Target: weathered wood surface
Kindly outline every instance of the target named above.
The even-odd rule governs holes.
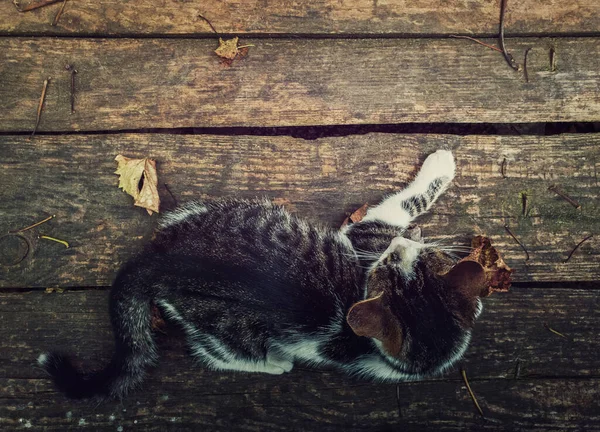
[[[108,35],[163,34],[213,34],[209,25],[197,16],[201,14],[208,18],[219,33],[254,34],[409,34],[422,35],[464,33],[495,34],[498,29],[500,1],[418,0],[374,1],[370,0],[317,0],[264,2],[259,0],[230,1],[210,0],[199,2],[136,0],[113,2],[82,0],[68,4],[57,26],[50,26],[59,8],[59,4],[27,13],[19,13],[10,0],[0,2],[0,34],[91,34]],[[568,2],[537,0],[524,0],[507,4],[506,32],[529,34],[597,33],[600,28],[600,4],[595,0],[572,0]],[[24,7],[31,0],[18,0]]]
[[[457,161],[457,175],[454,184],[433,208],[433,214],[419,220],[427,237],[466,246],[474,234],[488,234],[515,271],[514,281],[592,281],[600,279],[600,211],[598,174],[600,159],[600,134],[583,134],[542,137],[373,134],[308,141],[286,137],[136,134],[52,136],[0,136],[0,201],[1,205],[0,232],[22,228],[55,213],[56,218],[32,231],[69,241],[71,248],[43,240],[37,241],[32,254],[19,265],[0,268],[0,287],[96,286],[109,285],[119,265],[136,253],[151,235],[157,220],[131,204],[133,199],[117,188],[115,155],[157,158],[161,193],[165,205],[173,202],[164,187],[165,183],[180,202],[196,198],[209,199],[225,196],[255,197],[268,196],[297,214],[337,228],[345,216],[366,202],[375,203],[387,193],[400,189],[413,177],[426,155],[439,148],[452,148]],[[5,238],[0,244],[4,264],[17,258],[19,242]],[[555,183],[582,205],[579,211],[547,189]],[[530,260],[503,228],[506,222],[529,250]],[[567,264],[562,262],[577,243],[590,233],[595,235],[579,248]],[[527,194],[529,214],[523,217],[522,192]],[[503,163],[506,179],[501,173]]]
[[[300,367],[285,376],[210,372],[195,364],[186,354],[177,328],[169,325],[166,335],[158,335],[162,362],[150,375],[143,388],[130,395],[123,403],[72,403],[58,394],[34,362],[40,352],[50,349],[62,349],[73,353],[88,366],[99,366],[108,359],[112,346],[107,309],[108,291],[67,291],[63,294],[36,292],[0,294],[0,397],[0,427],[4,430],[22,429],[37,430],[114,430],[120,426],[128,430],[392,430],[430,427],[449,430],[600,430],[597,395],[600,390],[597,334],[600,330],[600,292],[594,290],[518,289],[485,299],[485,310],[475,329],[472,346],[464,363],[472,386],[485,413],[486,421],[479,417],[456,371],[436,380],[400,384],[398,400],[394,384],[373,384],[345,377],[334,371],[318,371]],[[544,322],[566,334],[566,339],[553,334],[543,327]],[[520,375],[514,376],[519,362]]]
[[[215,126],[281,126],[400,123],[415,122],[498,123],[600,121],[600,38],[516,39],[508,41],[508,48],[521,64],[525,48],[533,48],[528,57],[529,82],[509,67],[501,54],[465,40],[447,39],[367,39],[347,40],[313,39],[284,40],[270,39],[243,40],[244,44],[253,44],[247,57],[226,67],[212,51],[217,47],[214,40],[179,39],[50,39],[2,38],[0,44],[0,131],[29,131],[33,129],[44,78],[51,77],[39,131],[82,131]],[[70,113],[70,75],[65,70],[65,64],[72,64],[78,71],[76,79],[75,114]],[[549,53],[551,46],[556,50],[557,68],[551,72]]]

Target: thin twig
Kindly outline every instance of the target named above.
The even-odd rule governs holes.
[[[506,6],[508,0],[501,0],[500,22],[499,27],[499,45],[505,59],[509,66],[516,71],[518,71],[519,67],[513,57],[506,49],[504,39],[504,25]]]
[[[556,51],[554,47],[551,47],[550,50],[550,70],[553,72],[557,71],[556,70]]]
[[[399,417],[401,418],[403,417],[401,408],[400,397],[400,387],[397,383],[396,388],[396,398],[398,410]]]
[[[465,368],[461,369],[461,373],[467,389],[471,397],[474,404],[482,417],[485,417],[483,412],[472,390],[470,386],[467,378]]]
[[[75,92],[75,75],[78,71],[71,65],[66,65],[65,69],[70,72],[71,82],[70,100],[71,108],[71,114],[75,113],[74,112]]]
[[[504,158],[501,164],[501,174],[503,178],[507,178],[506,173],[506,166],[507,160],[508,159]]]
[[[529,79],[527,67],[527,60],[528,54],[531,50],[533,48],[527,48],[525,51],[524,56],[524,60],[523,65],[525,81],[529,83]]]
[[[520,377],[521,368],[521,364],[520,359],[517,359],[515,368],[514,379],[519,379]]]
[[[522,248],[526,255],[526,261],[528,261],[530,259],[529,254],[527,250],[523,244],[519,241],[510,229],[508,225],[504,225],[504,227],[506,231],[517,243]]]
[[[32,135],[33,136],[35,135],[37,128],[40,122],[42,110],[45,98],[48,85],[48,84],[51,79],[49,76],[44,82],[42,91],[37,111],[37,117],[36,122]]]
[[[18,233],[26,231],[38,226],[56,217],[56,215],[52,215],[38,222],[24,228],[14,231],[8,231],[11,233]]]
[[[18,1],[14,0],[12,1],[19,12],[26,12],[57,3],[63,0],[42,0],[38,2],[31,3],[24,7],[25,8],[20,8]]]
[[[592,235],[590,235],[586,237],[577,244],[569,254],[567,258],[564,261],[564,263],[568,262],[571,258],[572,256],[584,242],[588,240],[594,236]]]
[[[39,238],[41,239],[45,239],[49,240],[62,244],[67,248],[69,248],[69,243],[63,240],[62,240],[52,237],[44,235],[40,235]]]
[[[169,187],[165,182],[164,184],[165,188],[172,198],[175,203],[176,207],[178,204],[178,202],[174,195],[171,191]]]
[[[526,192],[521,192],[522,208],[522,215],[525,216],[527,215],[528,200]]]
[[[574,199],[567,195],[558,188],[557,185],[551,185],[548,189],[548,190],[553,192],[568,202],[574,207],[578,210],[582,209],[581,208],[581,205],[576,201]]]
[[[544,323],[544,327],[550,331],[551,332],[557,335],[566,339],[568,338],[563,334],[553,329],[546,323]]]
[[[30,240],[26,237],[28,236],[18,233],[14,233],[10,232],[6,234],[1,236],[0,237],[0,241],[4,238],[11,237],[17,237],[25,242],[26,249],[22,255],[15,260],[11,262],[6,263],[0,262],[0,266],[10,267],[18,265],[26,259],[33,247]]]
[[[64,10],[67,0],[63,0],[62,6],[56,15],[51,25],[54,26],[56,26]]]
[[[449,35],[450,38],[467,39],[473,41],[490,49],[500,52],[502,52],[502,50],[495,46],[487,44],[479,40],[469,36],[457,35]]]
[[[198,18],[199,17],[204,20],[208,24],[215,34],[219,34],[218,33],[212,24],[207,18],[200,14],[198,14]]]

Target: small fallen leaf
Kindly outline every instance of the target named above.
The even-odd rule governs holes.
[[[235,37],[228,40],[224,40],[221,38],[219,38],[219,44],[218,48],[214,51],[218,56],[224,59],[222,62],[230,66],[235,58],[240,58],[245,57],[248,53],[248,48],[255,45],[248,45],[238,46],[239,38]]]
[[[511,277],[513,270],[507,266],[497,250],[492,246],[489,238],[482,236],[476,236],[472,241],[473,252],[460,261],[475,261],[482,265],[485,271],[486,279],[486,288],[483,289],[480,296],[485,297],[494,292],[507,292],[511,284]]]
[[[62,293],[66,290],[64,288],[60,288],[58,287],[54,288],[52,287],[48,287],[50,288],[46,288],[45,291],[47,293],[51,293],[55,292],[58,293]]]
[[[226,59],[233,60],[237,55],[239,50],[238,45],[239,37],[234,37],[233,39],[225,40],[219,37],[219,46],[214,52],[219,56]]]
[[[153,212],[159,213],[160,200],[157,187],[158,181],[155,161],[147,158],[141,159],[133,159],[119,155],[114,159],[119,163],[115,174],[119,174],[119,187],[134,198],[134,205],[145,208],[151,216]]]
[[[351,214],[350,216],[345,219],[341,226],[342,227],[343,227],[349,224],[356,223],[360,222],[366,215],[368,210],[368,203],[366,203],[358,209]]]

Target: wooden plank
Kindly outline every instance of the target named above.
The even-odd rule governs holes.
[[[597,408],[597,396],[600,389],[600,379],[516,380],[489,380],[470,382],[487,417],[483,420],[476,411],[461,381],[402,384],[399,414],[395,385],[375,385],[357,386],[326,383],[317,386],[300,377],[293,380],[287,377],[260,383],[257,377],[249,387],[233,378],[205,382],[204,377],[188,383],[167,381],[156,382],[122,402],[74,403],[55,393],[45,380],[0,380],[0,388],[7,389],[0,408],[0,426],[3,430],[56,431],[75,430],[110,431],[133,430],[156,431],[328,431],[400,430],[487,431],[600,431],[600,421]],[[211,386],[222,393],[206,393]]]
[[[475,327],[471,345],[465,359],[466,368],[475,379],[515,379],[515,370],[519,361],[519,379],[570,377],[598,377],[600,370],[597,353],[600,349],[600,342],[596,336],[600,328],[600,290],[569,289],[513,288],[510,293],[496,294],[484,299],[484,312]],[[42,291],[22,292],[0,292],[0,315],[4,324],[0,330],[0,355],[3,377],[16,379],[43,378],[41,374],[24,365],[44,350],[55,349],[72,352],[83,361],[97,367],[109,358],[114,343],[108,315],[108,290],[92,290],[74,291],[68,290],[63,293],[48,294]],[[154,379],[172,379],[168,371],[177,370],[177,381],[192,381],[198,376],[211,376],[209,372],[197,367],[189,369],[178,364],[185,355],[183,340],[175,326],[167,330],[168,336],[159,336],[160,346],[161,369],[153,375]],[[328,372],[329,379],[349,383],[354,381],[344,379],[340,373]],[[564,334],[564,338],[550,332],[544,324]],[[443,378],[459,378],[455,370]],[[299,378],[304,372],[293,372],[294,377]],[[214,376],[228,376],[224,373]]]
[[[28,13],[18,13],[11,1],[0,2],[0,16],[5,17],[0,23],[0,34],[28,34],[35,33],[59,35],[81,34],[118,35],[160,34],[179,35],[213,33],[209,26],[197,14],[207,16],[218,32],[242,34],[409,34],[422,35],[464,33],[497,34],[500,2],[478,0],[467,2],[456,0],[402,0],[379,2],[368,0],[318,0],[269,2],[268,7],[260,0],[229,1],[207,0],[198,5],[185,2],[162,2],[158,4],[152,0],[109,2],[83,0],[66,6],[64,13],[57,26],[50,26],[60,5],[56,5]],[[550,3],[542,0],[524,0],[507,4],[506,32],[525,34],[597,33],[600,26],[600,5],[594,0],[576,0]],[[28,4],[30,0],[19,0],[22,5]]]
[[[0,98],[1,104],[0,131],[31,131],[34,126],[43,80],[51,77],[39,131],[81,131],[214,126],[279,126],[404,123],[408,122],[507,123],[573,121],[600,121],[600,38],[516,39],[509,41],[509,48],[521,63],[525,48],[533,48],[528,57],[529,82],[509,67],[501,54],[464,40],[448,39],[365,39],[351,40],[307,39],[291,40],[259,39],[242,41],[254,45],[247,57],[225,67],[214,53],[216,41],[192,39],[38,39],[0,38]],[[70,75],[65,69],[65,64],[73,64],[78,71],[76,80],[75,113],[70,112]],[[557,70],[550,71],[549,51],[552,46],[556,50]]]
[[[471,384],[486,415],[486,421],[478,416],[456,370],[443,379],[400,384],[398,400],[394,384],[374,384],[345,377],[335,371],[318,371],[301,367],[284,376],[210,372],[194,364],[181,347],[181,336],[175,327],[167,327],[167,335],[158,335],[161,358],[158,368],[152,371],[142,390],[134,392],[122,403],[74,403],[57,394],[43,372],[32,365],[39,352],[49,349],[61,349],[73,352],[88,365],[98,366],[108,359],[112,344],[107,311],[108,292],[99,290],[70,291],[60,294],[37,292],[0,294],[0,376],[0,426],[4,429],[29,428],[33,430],[64,430],[69,427],[79,430],[114,430],[118,427],[138,427],[150,430],[331,430],[355,430],[410,427],[415,428],[433,427],[444,430],[520,430],[600,429],[600,417],[597,410],[597,395],[600,390],[597,335],[600,330],[600,292],[591,290],[535,289],[515,289],[509,293],[485,298],[485,310],[477,324],[465,364]],[[566,334],[568,339],[558,337],[542,327],[544,320]],[[517,359],[521,365],[519,378],[514,378]]]
[[[179,201],[235,196],[244,197],[268,196],[302,216],[337,228],[345,216],[366,202],[375,203],[387,193],[401,189],[411,179],[427,154],[439,148],[453,149],[457,162],[457,178],[429,215],[419,220],[427,237],[451,244],[469,245],[471,236],[482,233],[490,236],[515,272],[515,281],[599,281],[600,240],[597,235],[585,242],[567,263],[562,263],[576,244],[587,235],[600,232],[600,187],[597,176],[600,162],[600,134],[583,134],[542,137],[368,134],[361,136],[325,138],[309,141],[287,137],[137,134],[109,135],[39,136],[32,140],[26,136],[0,136],[0,199],[2,211],[0,233],[21,228],[53,214],[58,217],[37,228],[37,232],[69,241],[71,248],[43,240],[37,241],[33,253],[19,265],[0,268],[0,287],[96,286],[109,285],[119,265],[139,251],[151,235],[157,220],[131,204],[133,199],[117,188],[114,157],[120,153],[134,157],[152,157],[158,160],[160,189],[165,205],[173,202],[163,185],[167,184]],[[1,245],[3,263],[17,259],[19,244],[4,238]],[[555,183],[582,204],[580,211],[547,189]],[[528,250],[531,259],[525,261],[525,254],[503,228],[506,222]],[[528,194],[528,216],[523,216],[521,192]],[[501,177],[502,164],[507,178]]]

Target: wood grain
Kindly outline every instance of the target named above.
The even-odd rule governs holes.
[[[515,272],[514,281],[592,281],[600,279],[600,211],[598,174],[600,159],[600,133],[538,137],[368,134],[361,136],[326,138],[310,141],[287,137],[136,134],[99,135],[29,136],[0,136],[0,200],[2,211],[0,232],[22,228],[53,214],[57,217],[31,231],[32,235],[45,234],[68,241],[72,247],[38,239],[31,254],[20,264],[12,267],[0,266],[0,287],[98,286],[109,285],[118,267],[148,241],[156,224],[156,216],[149,217],[144,210],[133,206],[131,198],[117,188],[115,156],[152,157],[158,161],[159,191],[166,206],[174,203],[164,187],[165,182],[179,202],[228,196],[251,197],[266,196],[313,221],[338,227],[347,215],[366,202],[376,203],[387,193],[401,189],[412,179],[426,155],[440,148],[453,149],[457,162],[457,176],[453,185],[433,208],[433,213],[418,220],[426,237],[450,244],[468,245],[473,235],[488,234]],[[7,263],[19,253],[19,242],[0,241],[1,261]],[[583,205],[579,211],[547,189],[555,183]],[[530,260],[504,229],[506,223],[529,251]],[[582,245],[568,263],[562,263],[576,244],[590,233],[595,235]],[[528,214],[523,217],[522,192],[528,196]],[[504,162],[506,179],[501,173]]]
[[[161,1],[145,0],[112,2],[88,0],[80,0],[66,6],[64,14],[54,28],[50,24],[61,5],[56,5],[28,13],[18,13],[11,1],[0,2],[0,34],[29,34],[33,33],[54,35],[89,34],[108,35],[164,34],[174,35],[211,34],[213,30],[197,16],[205,15],[220,33],[252,34],[403,34],[422,35],[464,33],[497,34],[500,2],[479,0],[466,2],[458,0],[398,0],[392,1],[342,0],[270,1],[267,7],[264,1],[256,0],[230,1],[213,0],[197,1]],[[574,0],[567,2],[536,0],[523,0],[508,3],[506,26],[507,33],[534,34],[597,33],[600,26],[600,6],[596,0]],[[18,0],[23,5],[29,4],[30,0]]]
[[[122,403],[73,403],[58,394],[40,369],[34,366],[34,360],[43,350],[60,349],[73,353],[88,366],[99,366],[108,359],[112,345],[107,309],[108,292],[98,290],[74,291],[50,294],[42,292],[0,293],[0,400],[0,427],[9,430],[31,426],[31,430],[64,430],[68,427],[79,430],[114,430],[118,427],[148,430],[394,430],[403,427],[411,429],[434,427],[449,430],[559,430],[574,429],[597,430],[600,426],[596,397],[600,390],[597,334],[600,330],[600,292],[591,290],[535,289],[517,289],[485,299],[485,309],[478,323],[464,364],[475,392],[486,416],[485,421],[477,414],[456,370],[437,380],[400,384],[400,399],[396,400],[396,386],[392,384],[374,384],[345,377],[334,371],[320,371],[299,367],[284,376],[210,372],[197,365],[186,355],[178,328],[167,326],[167,335],[158,335],[161,359],[142,389],[133,393]],[[561,338],[543,328],[544,321],[569,337]],[[520,375],[514,375],[519,361]]]
[[[499,123],[600,121],[600,38],[511,39],[507,47],[521,63],[525,48],[532,48],[528,57],[529,82],[507,66],[501,54],[466,40],[448,39],[370,39],[346,40],[318,39],[279,40],[275,39],[243,39],[242,44],[253,44],[247,57],[226,67],[214,53],[216,41],[192,39],[42,39],[2,38],[0,44],[0,131],[32,131],[35,123],[36,112],[44,79],[51,77],[39,131],[92,131],[215,126],[283,126],[402,123],[413,122]],[[75,114],[70,113],[70,75],[64,68],[71,63],[78,71],[76,78]],[[557,70],[550,71],[549,51],[552,46],[556,50]]]

